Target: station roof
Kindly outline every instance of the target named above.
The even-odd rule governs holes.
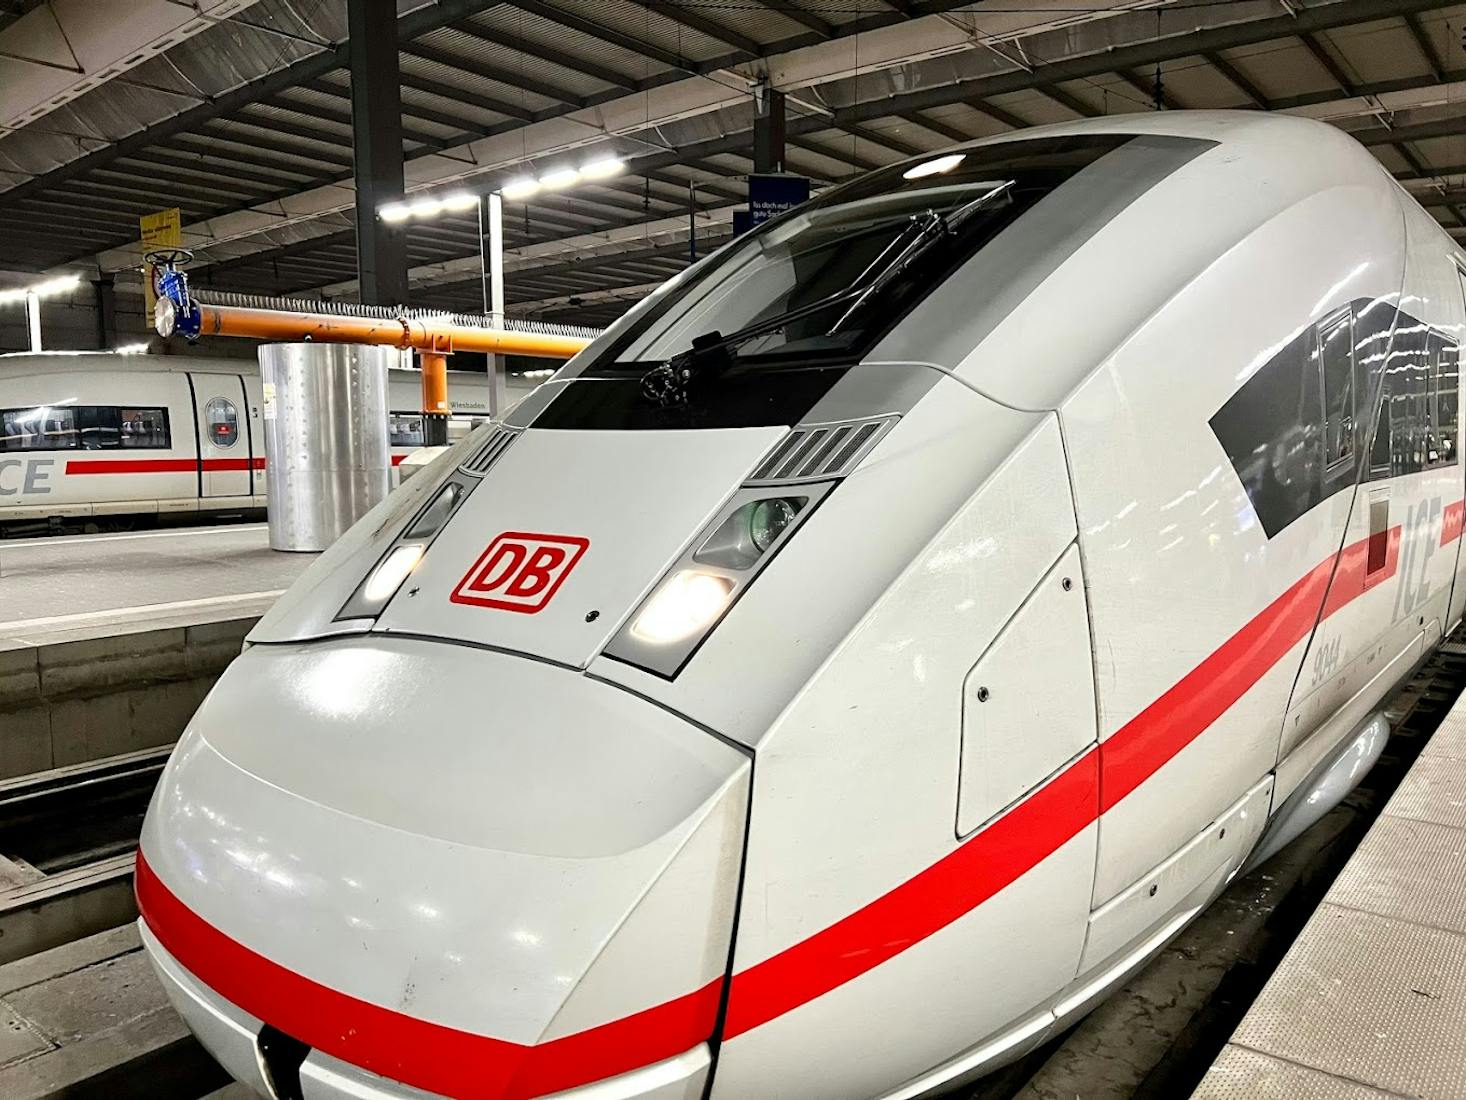
[[[1241,108],[1307,114],[1354,132],[1458,239],[1466,239],[1466,4],[1426,0],[1178,0],[1145,7],[1099,0],[559,0],[399,0],[397,26],[408,191],[491,190],[511,178],[611,152],[628,161],[619,177],[505,204],[507,296],[511,315],[598,326],[689,261],[691,220],[699,255],[726,239],[752,167],[753,86],[763,78],[788,94],[788,170],[822,184],[956,142],[1079,117],[1176,108]],[[6,267],[44,270],[76,262],[122,272],[138,265],[138,215],[178,205],[198,285],[248,293],[352,297],[355,260],[346,0],[116,0],[108,5],[0,0],[0,229]],[[482,306],[476,226],[473,213],[412,224],[409,241],[413,305],[470,311]]]

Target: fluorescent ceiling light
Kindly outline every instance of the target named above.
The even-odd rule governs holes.
[[[409,207],[404,203],[390,203],[379,208],[378,214],[386,223],[395,224],[405,221],[410,215]]]
[[[611,156],[591,161],[581,167],[580,172],[581,176],[588,179],[597,179],[606,178],[618,174],[624,170],[626,166],[624,161],[617,157]]]
[[[81,281],[80,276],[75,274],[67,274],[26,286],[0,291],[0,304],[24,300],[31,293],[41,298],[47,297],[68,292],[78,287]]]
[[[564,188],[572,185],[580,179],[580,172],[572,167],[566,167],[548,173],[540,177],[538,182],[543,187],[551,190]]]
[[[505,184],[501,189],[501,196],[506,199],[515,200],[531,196],[540,190],[540,183],[534,179],[526,178],[520,178]]]
[[[420,218],[432,217],[440,212],[443,204],[440,200],[430,197],[425,197],[413,201],[409,205],[409,210],[412,216]]]
[[[466,211],[477,207],[479,200],[477,195],[464,191],[450,193],[442,197],[441,204],[444,210],[456,212]]]
[[[914,180],[951,171],[965,160],[965,154],[959,153],[953,153],[923,162],[908,169],[903,173],[903,179]]]

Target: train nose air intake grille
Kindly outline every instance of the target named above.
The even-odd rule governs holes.
[[[484,443],[472,456],[460,465],[460,469],[467,473],[482,475],[500,458],[519,433],[500,427],[493,429]]]
[[[795,427],[756,471],[749,483],[784,483],[838,477],[848,473],[898,418],[893,416],[877,419]]]

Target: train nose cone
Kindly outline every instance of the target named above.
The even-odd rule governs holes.
[[[371,637],[318,645],[254,646],[229,668],[188,729],[157,791],[144,827],[138,877],[140,909],[155,954],[240,1010],[333,1058],[414,1087],[455,1096],[530,1097],[573,1087],[683,1054],[712,1035],[729,948],[747,797],[748,759],[736,750],[629,694],[541,662],[432,641]]]

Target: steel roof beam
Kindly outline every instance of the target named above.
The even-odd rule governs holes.
[[[577,108],[587,106],[584,98],[563,88],[547,84],[539,80],[440,49],[413,42],[401,44],[401,52],[464,74],[512,87],[518,87],[568,107]],[[531,112],[525,115],[527,121],[537,117]]]
[[[631,0],[639,5],[751,57],[762,57],[767,55],[769,48],[757,42],[690,9],[669,0]]]
[[[1055,85],[1048,85],[1038,89],[1042,95],[1056,102],[1081,118],[1099,117],[1103,112],[1092,107],[1065,90]]]
[[[453,29],[482,41],[504,46],[524,52],[572,72],[583,73],[611,86],[633,91],[639,90],[639,82],[628,76],[591,61],[573,57],[551,46],[538,42],[531,43],[512,35],[481,27],[469,20],[453,24]]]
[[[1211,51],[1201,56],[1251,102],[1252,106],[1265,110],[1271,109],[1263,93],[1233,65],[1218,53]]]
[[[1445,65],[1434,44],[1426,33],[1417,16],[1412,13],[1407,13],[1402,17],[1432,76],[1439,82],[1445,82]]]
[[[347,65],[348,53],[344,43],[309,56],[221,95],[211,98],[168,119],[155,123],[0,194],[0,203],[7,204],[27,195],[43,191],[63,179],[71,179],[121,155],[142,150],[167,138],[196,128],[201,122],[234,112],[264,96],[274,94]],[[416,10],[397,19],[396,28],[399,41],[408,40],[458,20],[483,7],[483,0],[438,0],[435,4]]]
[[[1300,33],[1298,37],[1308,51],[1336,84],[1343,90],[1352,94],[1354,85],[1351,79],[1318,39],[1312,33]]]

